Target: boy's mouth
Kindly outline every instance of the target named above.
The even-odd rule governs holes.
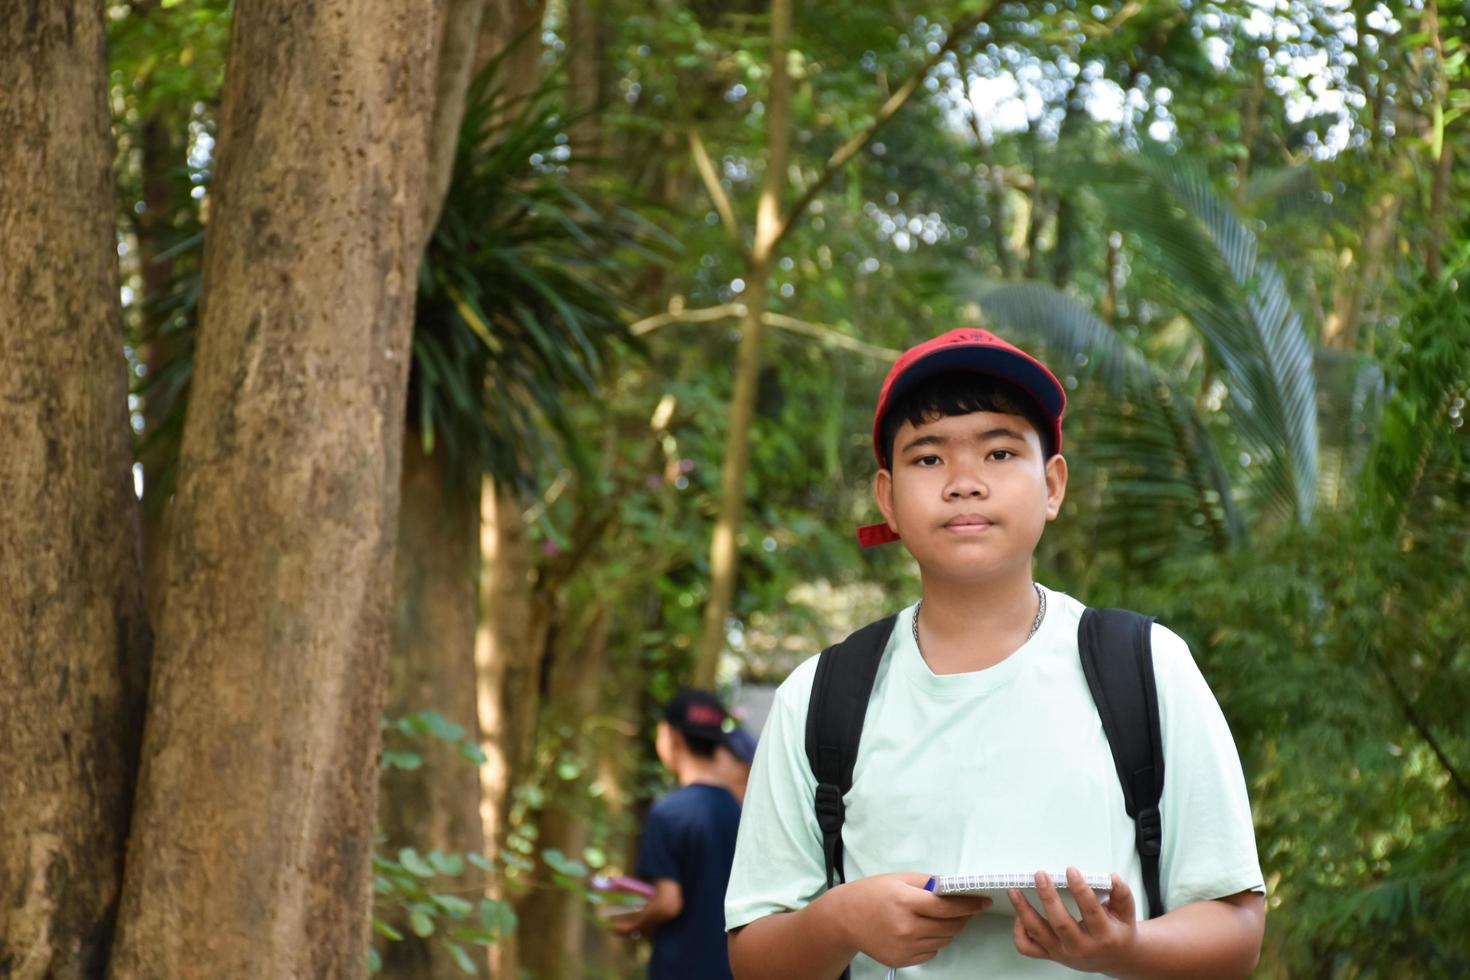
[[[944,528],[960,533],[979,533],[993,526],[993,522],[984,516],[975,514],[964,514],[956,517],[945,523]]]

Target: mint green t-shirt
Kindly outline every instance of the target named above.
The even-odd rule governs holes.
[[[1142,919],[1147,911],[1132,822],[1126,813],[1111,753],[1081,668],[1076,637],[1083,604],[1049,589],[1046,615],[1036,634],[1008,658],[985,671],[935,676],[912,640],[913,606],[901,612],[881,662],[867,713],[852,788],[845,798],[844,864],[847,881],[884,873],[977,874],[1063,870],[1071,864],[1086,873],[1118,873],[1130,884]],[[1262,887],[1247,793],[1235,746],[1220,709],[1181,638],[1155,624],[1152,641],[1165,759],[1161,888],[1167,909]],[[761,736],[747,791],[726,902],[726,927],[734,929],[770,914],[799,909],[825,890],[825,873],[813,801],[815,783],[804,752],[806,716],[816,657],[799,666],[780,688]],[[1055,963],[1024,958],[1013,948],[1011,916],[994,912],[976,916],[933,961],[900,971],[899,978],[1056,977],[1075,973]],[[852,966],[854,980],[883,977],[887,969],[859,954]]]

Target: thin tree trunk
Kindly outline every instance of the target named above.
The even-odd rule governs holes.
[[[568,56],[567,98],[572,165],[575,173],[586,173],[603,151],[600,112],[603,100],[604,28],[602,17],[602,4],[596,0],[567,0],[567,34]]]
[[[193,393],[184,437],[158,645],[112,977],[351,977],[365,974],[370,875],[409,339],[419,252],[438,18],[432,2],[243,0],[236,7],[224,94]]]
[[[405,439],[394,585],[394,606],[387,714],[392,719],[431,709],[464,728],[468,738],[478,741],[474,654],[478,600],[478,504],[448,482],[443,452],[424,453],[419,435],[410,429]],[[427,736],[413,747],[424,762],[417,770],[392,769],[383,774],[380,825],[390,852],[409,845],[423,852],[482,853],[479,773],[450,743]],[[405,933],[405,939],[384,948],[383,977],[456,978],[465,976],[443,944]],[[460,883],[465,890],[483,888],[483,876],[470,865]]]
[[[1334,288],[1333,309],[1323,326],[1323,346],[1343,350],[1356,350],[1357,334],[1365,297],[1373,294],[1381,267],[1395,239],[1402,199],[1394,192],[1387,192],[1371,205],[1362,222],[1359,248],[1356,255],[1350,250],[1344,250],[1339,262]]]
[[[476,59],[476,71],[482,70],[492,59],[504,56],[496,78],[502,95],[510,100],[513,111],[519,111],[521,101],[536,90],[541,80],[542,43],[539,30],[545,14],[545,7],[541,0],[486,0],[487,7],[483,18]]]
[[[576,980],[587,975],[583,945],[585,926],[583,915],[584,900],[574,892],[558,887],[543,873],[519,906],[520,932],[535,940],[522,946],[522,965],[542,980]],[[611,618],[606,607],[593,612],[584,638],[556,659],[552,672],[547,710],[552,720],[564,721],[573,726],[577,741],[566,747],[582,755],[592,755],[593,745],[586,732],[586,723],[599,706]],[[587,844],[586,820],[563,802],[555,801],[541,812],[537,848],[558,850],[569,857],[579,859]],[[571,788],[575,793],[584,790],[580,781]]]
[[[185,126],[184,118],[168,118],[162,109],[157,109],[139,128],[139,151],[143,210],[132,219],[137,242],[138,268],[142,289],[135,308],[141,311],[142,333],[150,339],[139,353],[151,378],[171,360],[165,339],[157,332],[161,319],[157,307],[168,291],[173,275],[173,260],[164,257],[170,245],[173,218],[180,203],[175,171],[185,163],[184,152],[174,134]],[[168,520],[163,454],[157,445],[137,455],[143,467],[144,500],[142,534],[145,599],[151,622],[159,622]],[[165,419],[166,406],[160,397],[143,397],[142,406],[145,439],[156,432]],[[135,3],[134,17],[155,18],[161,9],[159,0]]]
[[[481,769],[481,816],[487,850],[498,856],[506,841],[512,790],[523,778],[533,745],[546,629],[531,588],[534,565],[530,539],[519,501],[510,492],[500,491],[487,478],[481,497],[481,621],[476,638],[477,702],[486,763]],[[518,977],[518,944],[512,935],[490,949],[491,976]],[[490,885],[491,898],[509,898],[503,878],[495,877]]]
[[[1076,209],[1072,195],[1064,184],[1056,195],[1055,230],[1052,258],[1052,284],[1059,289],[1065,289],[1072,279],[1077,248]],[[1084,126],[1084,120],[1088,118],[1078,79],[1074,79],[1067,92],[1063,117],[1059,129],[1060,140],[1065,143],[1079,134]]]
[[[393,718],[432,709],[465,729],[467,737],[479,743],[475,656],[479,598],[478,486],[454,485],[443,448],[425,453],[421,434],[411,426],[405,431],[394,589],[394,617],[389,662],[388,715]],[[416,747],[424,763],[419,769],[384,772],[379,822],[391,849],[404,846],[455,853],[484,853],[485,842],[480,815],[479,773],[450,745],[429,737]],[[422,233],[425,244],[431,239],[449,189],[486,0],[447,0],[443,13],[428,150],[428,183],[423,205]],[[384,947],[382,976],[450,978],[464,975],[443,943],[422,939],[403,928],[404,939]],[[475,866],[468,864],[460,886],[472,890],[485,888],[485,878]]]
[[[0,975],[19,980],[100,977],[112,939],[138,748],[149,641],[143,602],[137,502],[132,487],[112,181],[113,146],[106,97],[106,58],[100,5],[61,1],[0,7],[0,239],[0,335],[6,339],[6,365],[0,372],[0,432],[4,432],[0,489],[0,684],[5,700],[0,721]]]
[[[429,186],[424,200],[423,231],[426,242],[431,237],[439,219],[451,179],[466,102],[466,93],[474,68],[487,0],[446,0],[435,81],[435,100],[429,147]]]
[[[1028,201],[1023,248],[1023,278],[1030,280],[1037,278],[1040,262],[1040,237],[1045,216],[1044,197],[1041,180],[1038,124],[1033,121],[1028,126],[1025,145],[1028,149],[1031,163],[1032,181]]]
[[[1241,141],[1243,148],[1243,155],[1237,171],[1234,193],[1234,203],[1237,210],[1244,209],[1253,163],[1254,146],[1259,134],[1259,123],[1260,111],[1265,94],[1265,60],[1256,60],[1254,64],[1253,81],[1241,126]],[[1274,57],[1276,45],[1274,38],[1269,42],[1270,56]]]
[[[1448,190],[1453,161],[1452,144],[1444,122],[1449,93],[1439,21],[1437,0],[1426,0],[1423,16],[1423,27],[1434,53],[1433,104],[1428,136],[1431,151],[1437,150],[1428,211],[1428,239],[1425,251],[1425,270],[1431,279],[1438,279],[1441,273],[1443,240],[1447,221]]]
[[[1120,237],[1119,233],[1109,231],[1107,235],[1104,267],[1105,275],[1105,292],[1101,309],[1102,319],[1109,324],[1115,324],[1118,304],[1118,287],[1120,252],[1119,243]]]
[[[783,232],[780,198],[786,180],[791,92],[787,55],[792,21],[792,0],[771,0],[771,75],[767,103],[767,156],[761,194],[758,202],[756,234],[747,263],[747,290],[723,462],[720,507],[712,538],[710,562],[711,574],[710,596],[704,611],[703,631],[695,665],[694,684],[708,688],[714,683],[719,656],[725,645],[726,625],[734,595],[738,557],[737,539],[745,501],[744,488],[759,372],[763,320],[769,305],[769,282],[776,256],[775,248]]]

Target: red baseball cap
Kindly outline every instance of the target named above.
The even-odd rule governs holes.
[[[1060,452],[1062,444],[1061,425],[1066,401],[1063,386],[1044,364],[996,335],[982,329],[970,327],[952,330],[906,350],[891,369],[881,389],[874,418],[873,433],[874,452],[880,467],[887,467],[881,443],[881,432],[884,419],[893,402],[923,380],[941,373],[965,371],[998,377],[1015,385],[1032,397],[1050,429],[1044,434],[1050,436],[1053,452]],[[900,537],[883,522],[858,528],[859,543],[866,547],[897,541]]]

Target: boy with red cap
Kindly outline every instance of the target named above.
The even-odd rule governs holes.
[[[914,347],[896,362],[881,391],[872,434],[879,466],[873,491],[885,523],[859,530],[864,546],[900,541],[919,564],[922,599],[897,614],[880,650],[866,703],[855,707],[859,730],[849,787],[835,802],[838,834],[824,843],[821,786],[808,755],[821,722],[808,716],[820,658],[811,658],[778,691],[751,773],[725,907],[733,973],[740,978],[882,978],[897,967],[913,978],[1058,977],[1081,971],[1128,977],[1246,976],[1257,962],[1264,926],[1264,892],[1241,765],[1224,718],[1182,639],[1141,619],[1145,652],[1150,645],[1162,785],[1152,873],[1144,874],[1131,794],[1125,794],[1079,649],[1085,606],[1032,580],[1032,557],[1044,528],[1060,511],[1068,479],[1061,443],[1064,390],[1046,366],[988,331],[964,328]],[[934,894],[934,875],[1033,871],[1035,888],[988,897]],[[850,655],[829,660],[833,672],[854,664]],[[1150,910],[1144,879],[1161,898]]]

